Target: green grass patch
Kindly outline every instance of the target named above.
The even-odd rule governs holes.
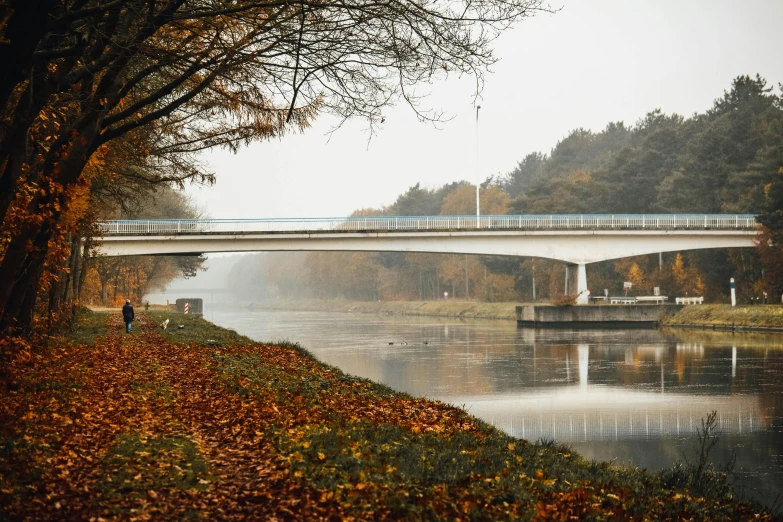
[[[150,309],[142,313],[148,315],[155,326],[155,331],[163,335],[167,341],[182,344],[196,343],[211,346],[228,346],[244,344],[253,344],[252,340],[233,331],[219,327],[208,321],[190,314],[184,314],[172,311]],[[160,326],[166,319],[170,320],[168,326],[165,330]]]
[[[134,395],[145,400],[151,399],[161,401],[166,404],[171,404],[174,398],[172,387],[161,378],[161,368],[155,363],[145,365],[135,362],[134,365],[135,373],[141,377],[130,383]]]
[[[108,334],[107,324],[107,313],[94,313],[85,308],[80,310],[69,336],[76,344],[95,345],[96,338]]]
[[[149,491],[160,492],[173,489],[205,491],[209,483],[208,467],[195,442],[183,436],[167,437],[160,436],[144,437],[137,433],[127,433],[118,437],[115,443],[107,452],[103,459],[102,465],[105,471],[104,478],[98,483],[98,488],[109,497],[122,497],[145,498]]]

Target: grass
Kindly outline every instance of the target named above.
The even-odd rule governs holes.
[[[99,489],[113,495],[145,497],[149,491],[161,491],[165,489],[195,490],[204,491],[209,481],[207,466],[196,445],[191,439],[184,437],[147,437],[137,433],[124,433],[118,437],[114,445],[109,448],[102,460],[103,474],[98,484]]]
[[[76,320],[70,336],[73,341],[78,344],[89,345],[94,345],[97,337],[107,334],[106,323],[106,318],[105,314],[92,312],[86,308],[82,308]]]
[[[676,519],[712,520],[771,519],[759,506],[740,504],[723,476],[712,472],[702,451],[697,465],[680,464],[660,473],[587,460],[554,441],[526,441],[512,437],[458,408],[401,393],[320,363],[296,344],[261,344],[197,318],[171,311],[139,312],[133,335],[125,335],[118,315],[104,316],[103,331],[92,317],[79,321],[71,339],[94,343],[88,346],[63,340],[63,347],[16,368],[18,387],[1,389],[0,432],[0,519],[235,519],[246,518],[375,520]],[[157,325],[166,318],[171,319],[166,332]],[[80,384],[46,386],[48,382]]]
[[[504,319],[516,320],[515,309],[520,303],[512,302],[497,302],[493,303],[438,299],[427,301],[357,301],[335,300],[328,301],[316,300],[274,301],[254,304],[260,308],[291,310],[325,311],[334,312],[385,314],[394,315],[436,316],[473,318]]]
[[[663,325],[702,325],[754,327],[768,327],[783,328],[783,305],[745,305],[733,307],[729,305],[693,305],[684,308],[674,315],[664,320]]]
[[[193,315],[164,310],[157,310],[151,309],[142,313],[149,316],[156,329],[167,341],[186,344],[193,343],[216,347],[252,343],[252,340],[234,331],[219,327],[208,321]],[[168,318],[169,324],[165,330],[160,326]]]

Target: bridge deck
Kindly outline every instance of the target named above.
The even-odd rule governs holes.
[[[104,236],[139,235],[241,234],[250,233],[369,232],[408,231],[511,230],[751,230],[757,227],[756,216],[745,214],[717,215],[701,214],[595,215],[507,215],[467,216],[376,216],[337,218],[251,219],[187,219],[165,220],[127,220],[107,221],[99,224]]]

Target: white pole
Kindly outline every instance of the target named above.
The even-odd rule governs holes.
[[[582,305],[589,304],[589,297],[587,285],[586,268],[585,263],[578,263],[577,280],[577,299],[576,304]]]
[[[731,301],[732,307],[736,306],[736,299],[735,282],[734,278],[730,278],[730,283]]]
[[[481,227],[479,226],[480,213],[480,202],[479,191],[480,187],[479,170],[479,124],[478,126],[479,118],[479,111],[481,107],[479,104],[476,108],[476,206],[477,224],[477,228]]]

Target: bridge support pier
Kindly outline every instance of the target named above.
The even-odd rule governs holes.
[[[577,297],[576,304],[581,305],[589,304],[589,298],[587,290],[586,263],[579,263],[577,270]]]

